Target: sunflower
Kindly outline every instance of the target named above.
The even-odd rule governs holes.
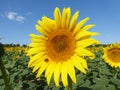
[[[120,69],[120,44],[119,43],[116,43],[112,44],[109,46],[105,48],[104,49],[104,53],[103,57],[104,61],[110,65],[111,67],[115,67],[115,68],[119,67]]]
[[[37,31],[42,35],[30,34],[32,43],[28,46],[30,46],[30,48],[28,51],[28,55],[30,56],[30,60],[28,64],[28,67],[34,67],[32,72],[38,71],[36,77],[37,78],[39,78],[43,72],[45,72],[45,76],[47,80],[47,83],[49,86],[52,75],[54,77],[54,81],[56,86],[60,86],[59,85],[60,78],[64,86],[67,86],[68,84],[68,75],[75,84],[76,82],[75,67],[83,73],[86,73],[87,68],[88,69],[86,61],[83,57],[86,56],[94,56],[94,54],[85,48],[93,44],[99,43],[98,41],[92,38],[89,37],[97,35],[99,33],[87,31],[91,28],[95,26],[94,24],[90,24],[85,26],[84,25],[89,19],[89,17],[87,17],[82,20],[76,24],[76,23],[79,13],[78,11],[74,13],[74,14],[71,18],[71,10],[69,7],[63,9],[62,13],[60,13],[60,11],[58,7],[56,7],[54,13],[54,20],[51,19],[45,16],[42,17],[42,20],[38,20],[38,24],[36,24],[36,27]]]

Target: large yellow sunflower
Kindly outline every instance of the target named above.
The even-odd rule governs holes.
[[[98,43],[98,41],[92,38],[90,38],[91,36],[98,35],[98,34],[99,33],[87,31],[91,28],[95,26],[94,24],[90,24],[85,26],[84,25],[89,19],[89,17],[86,18],[77,23],[76,23],[78,16],[79,12],[78,11],[74,13],[74,14],[71,19],[71,9],[69,8],[64,8],[61,14],[60,11],[58,7],[56,7],[54,13],[54,20],[51,19],[45,16],[42,17],[42,20],[38,20],[38,24],[36,24],[36,28],[37,30],[41,35],[30,34],[32,43],[28,46],[32,47],[28,50],[28,55],[30,55],[30,60],[28,66],[29,67],[35,67],[33,68],[33,72],[34,72],[38,70],[36,77],[37,78],[39,78],[44,71],[45,73],[45,77],[47,78],[47,82],[49,86],[52,75],[54,77],[54,81],[57,87],[59,84],[60,78],[64,86],[67,86],[68,84],[68,80],[67,82],[68,75],[75,84],[76,82],[75,68],[76,68],[81,71],[81,72],[86,73],[87,68],[88,69],[86,61],[83,57],[86,56],[94,56],[94,54],[85,48],[87,47],[87,46]]]
[[[112,67],[118,68],[116,67],[120,68],[120,44],[119,43],[115,43],[113,44],[112,44],[109,46],[105,48],[104,49],[104,53],[103,57],[104,61],[110,65]]]

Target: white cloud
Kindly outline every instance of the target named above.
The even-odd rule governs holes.
[[[25,18],[22,16],[17,16],[16,19],[16,21],[21,22],[23,22]]]
[[[7,18],[10,20],[14,20],[17,15],[17,13],[15,12],[8,12],[7,14]]]
[[[23,22],[25,19],[26,18],[20,15],[16,12],[13,12],[11,11],[7,13],[6,16],[9,20],[14,20],[19,22]]]

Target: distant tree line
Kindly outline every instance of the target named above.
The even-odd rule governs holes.
[[[87,47],[101,47],[99,46],[105,47],[110,45],[112,44],[94,44]]]
[[[18,44],[3,44],[4,47],[18,47],[16,46],[21,47],[29,47],[25,44],[22,45]]]

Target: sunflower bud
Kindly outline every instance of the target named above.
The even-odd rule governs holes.
[[[3,56],[5,51],[4,52],[4,48],[2,44],[0,42],[0,57],[2,57]]]

